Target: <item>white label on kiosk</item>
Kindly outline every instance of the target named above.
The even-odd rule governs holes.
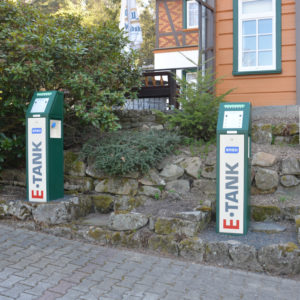
[[[46,177],[46,118],[28,118],[28,130],[27,134],[28,138],[28,179],[29,201],[36,202],[47,202]]]
[[[244,187],[244,135],[238,134],[232,135],[228,135],[220,134],[219,173],[219,233],[231,233],[242,234],[244,230]]]
[[[61,120],[50,120],[50,138],[61,138]]]
[[[43,113],[45,110],[49,100],[49,98],[37,98],[35,99],[30,112],[33,113]]]
[[[243,122],[243,111],[224,111],[223,126],[224,129],[233,128],[242,128]]]

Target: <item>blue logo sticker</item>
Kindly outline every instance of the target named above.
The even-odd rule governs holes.
[[[32,134],[41,134],[42,132],[42,128],[32,128]]]
[[[225,153],[231,154],[235,154],[239,153],[239,147],[225,147]]]

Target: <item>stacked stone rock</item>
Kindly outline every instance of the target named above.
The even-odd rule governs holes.
[[[270,124],[257,124],[253,125],[252,130],[252,138],[253,142],[260,144],[273,144],[277,145],[286,144],[299,144],[299,128],[298,124],[294,123],[281,123],[276,125]]]
[[[276,156],[269,153],[259,152],[253,156],[252,165],[253,166],[252,179],[254,179],[254,187],[258,189],[253,189],[253,193],[271,193],[275,192],[280,184],[284,187],[293,187],[299,185],[300,181],[296,176],[300,176],[300,170],[299,159],[294,157],[290,157],[279,160]]]
[[[212,166],[213,159],[208,160],[208,165],[202,162],[199,157],[190,157],[186,155],[179,155],[170,160],[169,158],[162,162],[158,168],[150,170],[147,175],[141,176],[138,173],[130,174],[122,178],[112,178],[96,171],[92,163],[87,164],[79,159],[78,155],[69,151],[65,153],[65,169],[66,173],[65,180],[65,189],[71,193],[78,192],[83,192],[90,195],[96,211],[100,213],[110,213],[110,218],[108,224],[108,228],[112,230],[137,230],[147,225],[150,229],[159,234],[168,234],[172,233],[183,234],[187,236],[193,236],[206,226],[210,220],[211,210],[211,202],[206,199],[200,206],[201,200],[197,201],[197,205],[190,211],[177,212],[171,217],[156,216],[143,214],[136,212],[137,208],[150,201],[156,202],[166,198],[176,201],[183,201],[184,196],[190,193],[192,189],[196,189],[207,183],[200,179],[200,170],[204,167],[203,175],[209,178],[215,178],[215,166]],[[209,193],[215,194],[215,189],[212,182]]]

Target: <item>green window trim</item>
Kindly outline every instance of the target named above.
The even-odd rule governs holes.
[[[239,4],[239,0],[233,0],[233,71],[233,75],[248,75],[269,74],[282,73],[282,64],[281,60],[282,56],[281,41],[282,38],[281,33],[282,26],[281,15],[281,0],[276,0],[276,32],[275,30],[276,38],[276,65],[275,69],[267,70],[243,71],[239,71],[238,68],[239,49],[238,48],[239,43],[238,28],[239,20],[238,16]]]
[[[188,29],[187,22],[187,2],[191,0],[183,0],[182,15],[183,25],[183,29]],[[198,24],[197,27],[193,28],[190,29],[198,29]]]
[[[197,68],[187,68],[183,70],[182,71],[182,78],[186,80],[186,74],[189,73],[197,72]]]
[[[183,10],[182,12],[183,16],[182,14],[183,25],[183,29],[187,29],[187,0],[183,0],[183,6],[182,10]]]

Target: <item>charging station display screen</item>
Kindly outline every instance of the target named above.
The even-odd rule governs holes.
[[[41,113],[45,112],[45,110],[49,101],[49,98],[37,98],[35,99],[30,112],[33,113]]]
[[[243,111],[224,111],[223,126],[224,129],[230,129],[234,128],[241,129],[243,125]]]

